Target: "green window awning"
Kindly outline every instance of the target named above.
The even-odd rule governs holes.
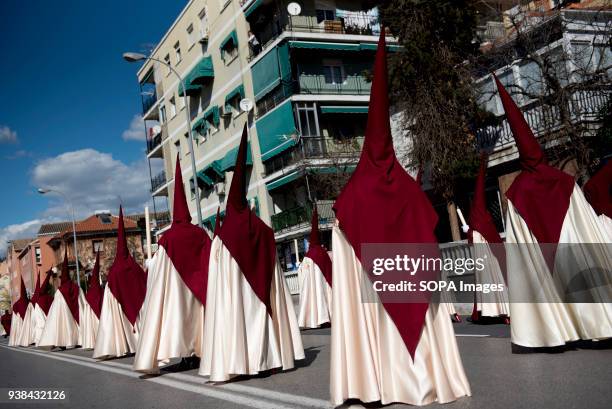
[[[213,186],[214,185],[214,181],[204,173],[204,170],[201,170],[197,172],[197,176],[199,180],[209,187]]]
[[[234,168],[238,152],[238,145],[236,147],[227,152],[224,157],[216,161],[216,165],[220,172],[225,172]],[[250,142],[247,147],[247,165],[252,165],[252,158]]]
[[[296,144],[296,130],[292,104],[289,99],[257,121],[256,126],[262,160],[265,161],[279,154],[292,147]]]
[[[309,49],[339,50],[346,51],[360,51],[360,44],[341,43],[321,42],[299,41],[290,41],[288,45],[292,48]]]
[[[377,49],[377,44],[375,43],[360,43],[359,45],[359,49],[362,50],[367,50],[376,51]],[[390,51],[398,51],[402,47],[398,45],[387,45],[387,50]]]
[[[225,104],[226,110],[229,109],[228,104],[231,100],[238,96],[242,99],[246,96],[245,95],[244,86],[241,84],[225,96]]]
[[[263,0],[255,0],[255,1],[251,3],[251,5],[244,10],[245,19],[247,17],[255,11],[263,2]]]
[[[289,55],[289,50],[286,43],[277,46],[270,50],[267,54],[254,64],[252,68],[253,88],[256,102],[262,98],[277,87],[281,82],[288,83],[291,81],[291,67]]]
[[[189,75],[185,78],[186,90],[185,94],[189,96],[197,96],[201,91],[201,85],[197,84],[192,84]],[[179,97],[183,97],[184,96],[182,83],[179,83],[178,92]]]
[[[238,40],[236,30],[232,30],[225,38],[220,44],[219,48],[221,52],[221,58],[223,59],[225,55],[225,50],[230,44],[234,45],[232,46],[238,48]]]
[[[215,126],[216,127],[218,127],[220,123],[220,112],[219,107],[215,105],[210,108],[202,115],[202,119],[205,121],[209,122]]]
[[[288,183],[297,179],[303,175],[303,170],[296,170],[275,180],[271,182],[266,184],[266,188],[270,191],[274,190]]]
[[[213,161],[213,162],[206,166],[202,171],[212,179],[216,177],[216,178],[223,179],[225,176],[224,172],[221,169],[220,165],[218,161]]]
[[[367,114],[368,110],[368,106],[321,106],[321,113],[326,114],[334,113],[349,114],[355,113],[360,114]]]
[[[192,131],[197,132],[201,134],[203,134],[206,129],[206,125],[203,116],[195,121],[192,127]]]
[[[195,85],[204,85],[212,78],[214,78],[214,70],[213,66],[212,57],[208,56],[201,59],[191,72],[189,73],[190,84]]]

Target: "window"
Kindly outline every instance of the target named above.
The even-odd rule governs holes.
[[[313,104],[304,103],[296,106],[298,114],[298,123],[300,134],[303,136],[319,136],[319,126],[317,113],[316,108]]]
[[[199,15],[200,21],[200,39],[203,39],[208,37],[208,28],[207,11],[205,7],[200,13]]]
[[[195,198],[195,187],[196,189],[193,176],[189,181],[190,192],[190,196],[192,200]]]
[[[167,55],[164,58],[164,62],[169,66],[171,65],[170,55],[169,54],[165,54]],[[166,76],[168,76],[171,72],[171,71],[168,66],[167,68],[166,66],[167,73],[166,71]]]
[[[331,20],[335,20],[335,11],[333,10],[327,10],[317,9],[316,11],[317,23],[320,23],[324,21]]]
[[[36,263],[39,264],[41,263],[41,251],[40,247],[35,247],[35,255]]]
[[[228,64],[234,60],[238,54],[238,45],[237,34],[235,30],[230,32],[228,36],[224,39],[220,45],[220,52],[222,60],[227,64]]]
[[[176,103],[175,97],[174,96],[169,100],[170,108],[170,118],[174,118],[175,117],[177,112]]]
[[[162,104],[160,107],[160,113],[159,111],[160,117],[160,123],[162,124],[166,122],[167,118],[166,113],[166,109],[165,105]]]
[[[190,24],[187,28],[186,30],[190,48],[197,42],[196,33],[194,29],[193,24]]]
[[[182,59],[181,51],[179,42],[177,42],[174,46],[175,53],[176,59],[176,64],[180,63]]]
[[[92,243],[92,248],[94,256],[97,252],[98,252],[102,253],[104,250],[103,240],[93,240]]]
[[[181,156],[182,158],[181,151],[181,142],[182,141],[178,140],[174,143],[176,151],[180,160]]]
[[[344,70],[341,60],[323,60],[323,70],[326,84],[340,84],[344,83],[345,79]]]

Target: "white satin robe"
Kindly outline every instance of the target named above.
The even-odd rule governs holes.
[[[99,320],[89,303],[86,299],[84,299],[80,309],[79,344],[83,349],[88,350],[94,349],[99,326]]]
[[[8,346],[18,346],[18,341],[23,323],[23,320],[20,315],[14,312],[11,318],[11,331],[9,337]]]
[[[298,319],[299,327],[304,328],[317,328],[322,325],[330,322],[331,296],[332,289],[326,280],[320,268],[311,258],[305,256],[298,270],[298,276],[300,284],[300,299]]]
[[[484,260],[484,268],[482,271],[475,269],[475,284],[496,284],[506,286],[506,284],[498,261],[491,250],[486,239],[477,231],[473,231],[474,255],[474,259],[480,259]],[[510,315],[510,310],[507,290],[502,292],[492,291],[486,294],[482,292],[476,292],[476,297],[477,309],[482,317],[497,317]]]
[[[202,337],[204,318],[204,307],[186,285],[162,246],[161,245],[149,265],[148,275],[147,292],[141,313],[140,332],[133,369],[137,371],[152,373],[159,373],[159,365],[168,363],[171,358],[188,357],[193,355],[201,356]]]
[[[568,263],[586,268],[596,260],[595,265],[606,266],[608,272],[612,271],[612,255],[609,250],[609,246],[597,246],[583,247],[583,251],[592,251],[587,255],[574,255],[571,260],[563,259],[557,254],[555,261],[555,273],[551,274],[540,250],[535,246],[523,246],[512,255],[508,253],[507,261],[511,315],[516,318],[511,324],[511,338],[513,343],[525,347],[551,347],[563,345],[568,342],[580,339],[587,340],[603,339],[612,337],[612,303],[567,303],[557,302],[537,303],[515,302],[526,300],[517,296],[527,291],[541,291],[545,300],[560,300],[554,280],[558,278],[557,270]],[[562,226],[559,243],[606,243],[608,239],[596,214],[586,200],[581,190],[576,185],[570,199],[570,204]],[[506,243],[530,243],[537,244],[537,240],[509,199],[508,203]],[[610,277],[607,277],[608,283],[607,291],[610,291]],[[601,299],[610,300],[609,294]]]
[[[74,318],[62,293],[58,289],[55,293],[53,302],[51,306],[39,342],[35,345],[38,347],[76,347],[79,343],[79,325]],[[79,291],[79,312],[84,299],[82,291]]]
[[[105,289],[98,330],[93,355],[93,359],[105,359],[123,356],[135,352],[138,341],[139,318],[137,318],[134,327],[130,322],[124,313],[120,304],[114,296],[108,285],[106,285]]]
[[[238,265],[218,236],[212,242],[206,301],[201,363],[199,371],[200,375],[209,377],[209,381],[215,382],[226,381],[237,375],[254,375],[267,370],[280,367],[284,370],[294,368],[294,361],[305,357],[292,301],[281,270],[277,261],[270,292],[272,315],[268,314],[266,307],[257,296],[241,271]]]
[[[32,318],[32,323],[31,321],[32,329],[33,343],[38,344],[45,326],[47,317],[42,308],[37,304],[36,304],[33,311]]]
[[[21,328],[19,336],[17,340],[17,345],[19,346],[26,347],[30,345],[34,342],[33,338],[33,334],[32,321],[34,308],[32,303],[28,303],[28,304]]]
[[[413,361],[397,328],[381,303],[361,302],[379,298],[371,286],[362,284],[365,272],[351,245],[339,227],[335,226],[332,233],[333,261],[332,313],[333,318],[331,348],[331,371],[330,388],[332,404],[339,405],[349,399],[357,399],[363,402],[381,401],[383,405],[395,402],[416,405],[426,405],[434,402],[447,403],[471,394],[469,383],[465,374],[456,341],[453,326],[444,306],[433,303],[429,306],[421,336]],[[362,290],[369,292],[362,295]]]

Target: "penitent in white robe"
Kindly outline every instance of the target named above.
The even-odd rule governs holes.
[[[17,341],[18,346],[26,347],[30,345],[34,342],[33,340],[32,321],[34,308],[32,303],[28,303],[28,304],[21,328]]]
[[[105,359],[127,355],[135,352],[138,341],[139,331],[139,319],[137,318],[134,327],[130,322],[124,312],[120,304],[114,296],[108,285],[106,285],[99,323],[99,327],[93,354],[93,359]]]
[[[601,223],[580,189],[575,186],[562,227],[559,243],[608,243],[608,245],[598,245],[582,246],[580,254],[576,253],[572,254],[571,260],[561,256],[568,253],[558,251],[555,260],[555,272],[551,273],[537,245],[537,240],[510,200],[508,202],[506,243],[530,243],[536,245],[517,247],[507,258],[511,316],[518,318],[511,324],[511,338],[513,343],[525,347],[555,347],[577,339],[594,340],[612,337],[612,303],[606,303],[611,297],[612,282],[609,275],[612,270],[612,256],[607,235],[603,231]],[[543,300],[561,300],[555,282],[559,277],[558,271],[569,264],[578,267],[575,271],[584,271],[592,267],[603,267],[603,272],[598,280],[607,282],[607,286],[600,286],[587,295],[594,300],[600,299],[605,302],[585,303],[543,302],[537,303],[525,303],[525,291],[539,291]],[[583,250],[591,254],[582,254]],[[605,294],[597,293],[604,290]]]
[[[38,347],[74,347],[78,345],[79,339],[79,325],[74,318],[64,297],[60,291],[56,291],[53,302],[49,310],[43,331],[39,341],[36,345]],[[79,291],[79,311],[84,300],[82,291]]]
[[[371,286],[361,285],[366,273],[343,232],[336,225],[332,233],[333,258],[332,262],[334,283],[332,289],[333,315],[331,357],[331,403],[338,406],[348,399],[357,399],[363,402],[381,401],[383,405],[395,402],[416,405],[426,405],[434,402],[447,403],[471,394],[469,383],[465,374],[455,338],[454,330],[446,309],[432,302],[427,312],[423,329],[413,361],[396,326],[380,302],[362,302],[363,299],[372,300],[378,297]]]
[[[33,339],[33,344],[38,344],[42,335],[46,322],[47,317],[45,313],[41,307],[37,304],[36,304],[33,311],[31,325],[32,325]]]
[[[320,268],[311,258],[305,256],[298,270],[298,277],[300,281],[300,299],[298,319],[299,327],[304,328],[317,328],[325,324],[330,322],[331,296],[332,288],[326,280]]]
[[[477,231],[473,231],[472,236],[474,252],[474,259],[479,259],[484,260],[484,269],[475,269],[475,284],[495,284],[507,287],[498,261],[491,249],[486,239]],[[476,301],[477,309],[482,317],[491,317],[510,316],[510,311],[507,288],[506,291],[493,291],[486,293],[479,291],[476,292]],[[503,244],[495,244],[500,246]]]
[[[8,346],[18,346],[18,341],[21,330],[23,324],[23,320],[20,315],[14,312],[11,318],[11,329],[9,337]]]
[[[89,303],[85,298],[81,304],[80,312],[79,343],[84,350],[89,350],[94,349],[99,326],[99,320]]]
[[[147,288],[147,292],[141,313],[141,323],[140,334],[133,368],[137,371],[155,373],[159,371],[159,365],[168,363],[171,358],[195,356],[201,356],[202,337],[204,318],[204,307],[186,285],[167,254],[161,245],[149,265]]]
[[[226,381],[237,375],[252,375],[275,368],[290,369],[294,367],[294,361],[304,359],[304,351],[291,298],[278,262],[271,283],[271,315],[267,313],[266,305],[259,299],[228,250],[218,236],[212,242],[209,270],[204,326],[201,364],[198,374],[209,377],[212,382]]]

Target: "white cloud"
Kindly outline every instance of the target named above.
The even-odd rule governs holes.
[[[130,123],[129,128],[122,132],[122,138],[125,140],[133,140],[144,141],[146,138],[146,133],[143,119],[141,115],[134,115]]]
[[[18,142],[17,133],[9,128],[8,126],[0,126],[0,143],[16,143]]]
[[[35,237],[41,224],[43,221],[39,219],[28,221],[23,223],[10,225],[0,229],[0,257],[4,257],[6,253],[8,241],[16,239]]]
[[[91,149],[84,149],[79,151],[68,152],[43,160],[36,165],[32,172],[32,183],[37,187],[43,187],[60,191],[70,198],[75,207],[75,212],[78,218],[89,216],[96,210],[107,209],[116,214],[121,203],[127,212],[140,212],[151,198],[149,193],[150,183],[148,167],[144,158],[131,164],[127,164],[113,158],[111,154],[104,153]],[[50,217],[66,219],[68,215],[66,206],[62,197],[52,193],[46,194],[51,200],[49,208],[43,213],[43,217]]]

